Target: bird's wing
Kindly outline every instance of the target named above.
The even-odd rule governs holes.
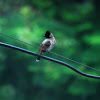
[[[45,41],[47,42],[43,42],[40,46],[39,50],[41,50],[41,49],[46,51],[49,47],[50,47],[51,43],[50,41]]]

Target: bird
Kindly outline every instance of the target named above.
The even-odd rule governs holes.
[[[50,52],[51,49],[55,46],[56,40],[54,36],[50,31],[46,31],[45,35],[43,37],[47,38],[42,42],[42,43],[39,48],[40,54],[41,55],[45,52]],[[39,62],[40,58],[41,57],[37,57],[36,61]]]

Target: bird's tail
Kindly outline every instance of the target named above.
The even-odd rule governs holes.
[[[39,55],[36,60],[38,63],[40,59]],[[40,55],[43,55],[41,54],[45,51],[41,50]]]

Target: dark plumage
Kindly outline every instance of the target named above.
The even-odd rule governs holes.
[[[44,44],[41,44],[39,50],[43,50],[46,51],[47,47],[48,49],[51,44],[50,41],[48,41]]]
[[[50,31],[46,31],[45,35],[44,36],[44,37],[48,38],[52,38],[50,36]]]

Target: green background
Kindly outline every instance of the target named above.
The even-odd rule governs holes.
[[[100,70],[100,26],[100,0],[0,0],[0,33],[3,33],[12,36],[21,40],[37,46],[39,47],[41,43],[44,39],[43,36],[47,30],[51,31],[54,35],[56,39],[56,44],[52,51],[63,56],[68,57],[75,60]],[[58,64],[49,61],[42,58],[38,64],[36,61],[36,57],[28,54],[22,53],[22,52],[0,46],[0,100],[100,100],[100,80],[96,79],[88,78],[80,75],[70,69]],[[84,66],[79,65],[49,53],[45,53],[44,55],[58,59],[63,61],[86,73],[93,75],[100,75],[100,72],[90,69]],[[21,47],[34,52],[38,53],[38,49],[9,38],[4,36],[0,34],[0,42],[4,42],[10,44]]]

